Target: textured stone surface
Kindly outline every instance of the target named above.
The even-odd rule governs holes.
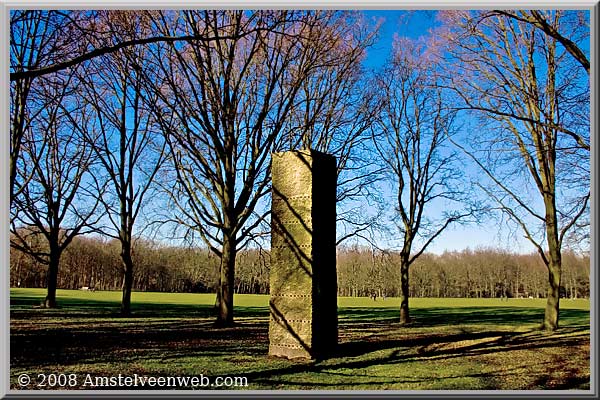
[[[337,343],[337,289],[335,247],[335,233],[336,161],[333,156],[309,150],[274,153],[272,157],[273,190],[272,199],[272,216],[270,300],[269,355],[289,357],[322,358],[332,351]]]

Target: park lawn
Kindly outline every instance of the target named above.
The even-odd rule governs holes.
[[[60,289],[56,295],[61,309],[47,310],[36,307],[46,295],[43,289],[11,289],[11,372],[11,389],[20,389],[17,378],[25,372],[35,380],[25,389],[39,389],[35,386],[37,374],[77,374],[77,385],[72,388],[98,390],[103,388],[84,385],[84,377],[127,375],[170,376],[246,377],[249,386],[228,388],[259,390],[267,389],[306,390],[340,389],[359,390],[491,390],[590,389],[590,323],[588,300],[562,300],[560,328],[555,334],[537,330],[543,317],[545,299],[411,299],[411,310],[414,321],[409,327],[397,324],[399,299],[339,298],[339,346],[334,357],[320,361],[295,361],[268,357],[268,295],[235,295],[236,326],[220,330],[213,326],[212,308],[215,294],[185,294],[134,292],[132,296],[132,318],[118,317],[120,292],[92,292]],[[128,389],[114,386],[103,389]],[[139,390],[151,387],[128,387]]]

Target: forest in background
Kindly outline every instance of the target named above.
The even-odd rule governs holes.
[[[425,252],[413,265],[410,287],[410,297],[467,297],[471,298],[530,297],[536,298],[545,297],[547,282],[547,269],[537,254],[518,254],[499,249],[485,248],[481,249],[446,252],[440,255]],[[139,291],[216,293],[219,277],[219,258],[207,249],[178,246],[166,246],[147,241],[137,240],[133,255],[136,267],[132,289]],[[357,297],[398,297],[400,292],[399,252],[375,250],[362,246],[339,246],[337,255],[338,295]],[[82,236],[75,239],[62,258],[58,283],[58,288],[75,289],[87,287],[97,290],[122,290],[122,275],[119,243],[115,240],[108,241],[100,238]],[[269,294],[269,251],[260,249],[247,249],[238,253],[236,263],[235,293]],[[561,297],[574,298],[589,297],[590,257],[567,251],[563,253],[564,266]],[[47,281],[47,267],[26,254],[11,248],[11,287],[44,288]]]

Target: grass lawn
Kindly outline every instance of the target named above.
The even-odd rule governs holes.
[[[590,389],[590,320],[588,300],[565,300],[561,301],[560,328],[555,334],[537,331],[543,317],[545,299],[411,299],[411,309],[414,323],[404,328],[397,323],[399,299],[339,298],[339,345],[335,357],[321,361],[292,361],[268,356],[268,295],[235,295],[235,327],[223,329],[213,327],[212,307],[216,296],[203,294],[132,293],[132,318],[119,318],[120,292],[94,292],[59,290],[57,294],[60,309],[48,310],[34,307],[44,299],[45,289],[11,289],[10,376],[12,389],[20,389],[17,377],[27,372],[33,381],[24,389],[40,389],[38,374],[76,374],[77,382],[72,388],[98,390],[86,378],[141,375],[157,377],[184,376],[231,377],[246,377],[248,385],[240,389],[261,390],[265,389],[438,390],[489,390]],[[152,389],[152,387],[129,387],[125,384],[111,389]],[[45,387],[45,389],[68,389],[68,387]],[[184,385],[176,389],[193,389]]]

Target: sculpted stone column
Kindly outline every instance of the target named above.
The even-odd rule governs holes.
[[[272,154],[272,185],[270,301],[269,355],[292,358],[299,357],[315,359],[322,358],[335,349],[337,342],[337,285],[336,262],[336,160],[334,156],[311,150],[300,150]]]

